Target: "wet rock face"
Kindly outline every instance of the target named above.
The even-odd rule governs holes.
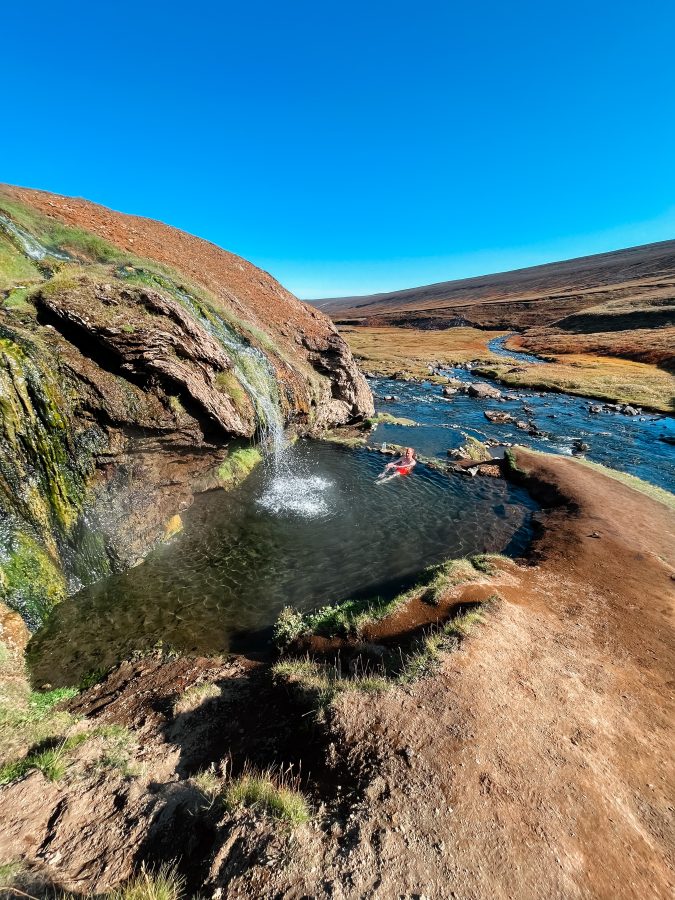
[[[342,424],[375,414],[372,394],[365,378],[358,368],[346,343],[331,325],[331,331],[327,337],[321,338],[305,335],[302,339],[302,345],[308,352],[308,359],[315,370],[330,379],[330,397],[326,397],[319,406],[316,427],[327,427],[333,424]]]
[[[218,389],[217,375],[232,371],[232,362],[222,346],[176,301],[152,291],[122,288],[108,284],[93,284],[83,278],[75,287],[36,294],[36,304],[42,321],[52,325],[89,357],[114,370],[126,379],[165,398],[174,397],[208,425],[217,426],[228,435],[250,437],[256,429],[251,407],[247,416],[242,415],[229,395]]]

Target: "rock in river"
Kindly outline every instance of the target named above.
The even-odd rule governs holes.
[[[509,424],[515,421],[513,416],[509,413],[492,410],[485,410],[484,415],[489,421],[498,424]]]
[[[479,399],[500,399],[502,395],[498,389],[486,383],[478,382],[469,385],[468,390],[468,394]]]

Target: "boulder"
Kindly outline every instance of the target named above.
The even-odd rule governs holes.
[[[514,418],[511,414],[494,410],[485,410],[484,415],[489,421],[498,424],[510,424],[514,422]]]
[[[482,382],[469,384],[467,392],[470,396],[480,399],[501,399],[501,391],[489,384]]]

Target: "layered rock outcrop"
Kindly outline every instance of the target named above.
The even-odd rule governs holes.
[[[5,186],[0,188],[0,598],[37,626],[52,605],[77,586],[137,561],[164,532],[173,516],[191,503],[194,492],[219,485],[218,469],[232,449],[288,426],[309,433],[372,415],[372,396],[344,341],[326,317],[298,301],[266,273],[215,246],[156,222],[125,216],[80,200]]]

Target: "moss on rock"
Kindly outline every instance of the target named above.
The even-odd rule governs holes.
[[[251,447],[236,449],[230,453],[218,469],[218,479],[222,486],[228,488],[232,487],[244,480],[258,464],[262,459],[262,453],[256,448]]]

